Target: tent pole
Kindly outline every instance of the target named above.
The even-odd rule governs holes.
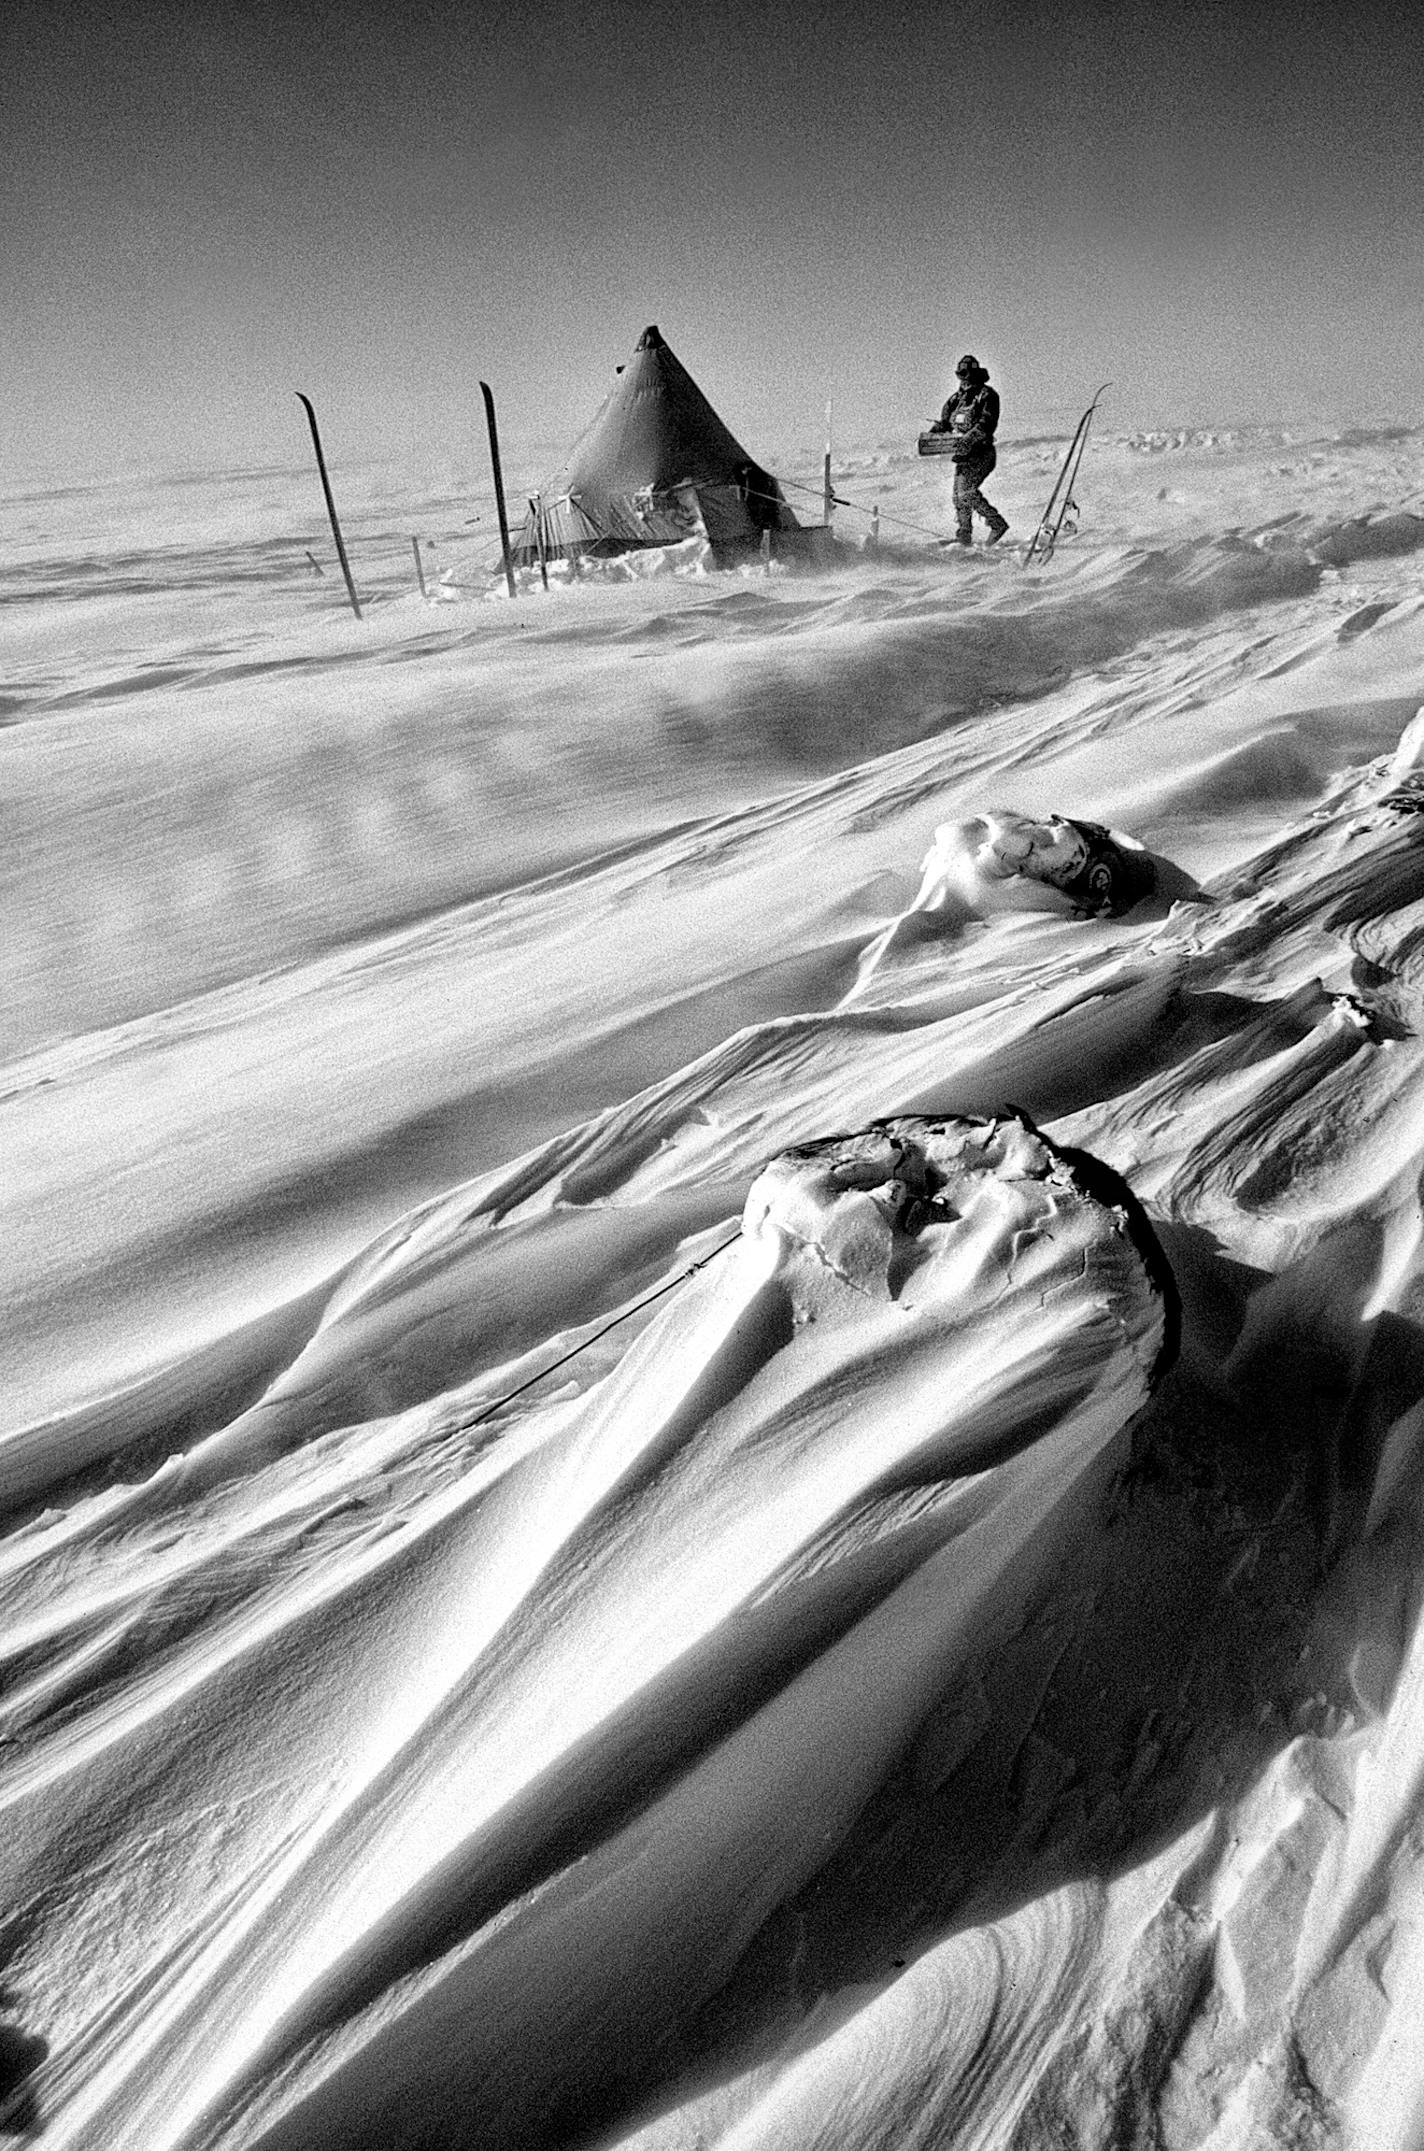
[[[419,589],[422,598],[426,598],[428,594],[420,551],[419,537],[412,535],[411,539]]]
[[[830,529],[832,521],[833,492],[831,471],[832,453],[831,439],[832,403],[828,398],[826,409],[826,442],[823,466],[823,526]]]
[[[301,392],[295,392],[305,407],[309,421],[318,468],[339,561],[342,569],[351,606],[358,620],[362,618],[361,610],[350,569],[327,471],[316,415],[310,399]]]
[[[500,459],[493,393],[488,384],[482,381],[480,385],[486,410],[492,467],[504,565],[509,595],[512,600],[517,594],[513,567]]]
[[[529,498],[529,507],[533,518],[537,551],[543,587],[546,592],[549,588],[543,520],[542,495]]]

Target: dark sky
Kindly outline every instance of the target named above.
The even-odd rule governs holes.
[[[1246,4],[1007,1],[902,6],[866,0],[567,0],[567,5],[299,0],[0,0],[0,483],[32,471],[80,478],[143,465],[291,462],[305,451],[294,387],[316,398],[331,446],[377,453],[479,432],[478,378],[492,381],[508,433],[567,438],[587,420],[645,323],[654,320],[751,450],[816,441],[831,396],[840,439],[914,427],[946,394],[955,355],[971,347],[991,365],[1013,424],[1064,414],[1111,376],[1117,424],[1331,415],[1419,418],[1424,367],[1424,8],[1380,0]]]

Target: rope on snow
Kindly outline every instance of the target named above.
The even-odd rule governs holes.
[[[735,1243],[743,1235],[740,1224],[736,1231],[706,1255],[695,1261],[679,1274],[609,1320],[590,1336],[505,1394],[495,1400],[462,1426],[465,1430],[484,1423],[518,1397],[594,1345],[613,1329],[687,1282]]]

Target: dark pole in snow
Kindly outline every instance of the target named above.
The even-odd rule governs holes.
[[[417,536],[412,535],[411,539],[420,594],[423,598],[427,597],[427,589],[421,556],[419,540]]]
[[[830,528],[832,521],[833,492],[832,485],[832,443],[831,439],[832,405],[828,399],[826,411],[826,442],[823,465],[823,527]]]
[[[542,496],[530,497],[529,505],[534,524],[535,537],[543,588],[547,592],[549,588],[543,521]]]
[[[308,397],[301,392],[295,392],[305,407],[309,421],[318,467],[337,552],[353,611],[359,621],[362,616],[347,557],[326,467],[315,411]]]
[[[480,382],[486,410],[494,484],[504,563],[509,596],[514,599],[516,592],[498,442],[494,402],[489,384]]]

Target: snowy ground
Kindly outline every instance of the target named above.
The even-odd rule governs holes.
[[[841,458],[839,490],[883,519],[838,509],[844,557],[814,574],[681,572],[486,595],[488,507],[448,474],[335,473],[367,616],[347,611],[306,470],[10,498],[11,569],[1,610],[0,1125],[2,2116],[11,2136],[100,2151],[257,2147],[701,2147],[1412,2146],[1424,2141],[1423,1636],[1417,1580],[1424,1536],[1424,741],[1424,435],[1397,431],[1111,434],[1083,465],[1081,534],[1039,570],[1014,551],[945,553],[947,471],[892,448]],[[1017,912],[896,934],[936,828],[998,805],[1109,822],[1158,856],[1159,895],[1117,921]],[[991,1118],[933,1202],[900,1164],[774,1159],[881,1119]],[[1138,1227],[1004,1114],[1114,1167],[1145,1206],[1181,1296],[1181,1354]],[[1026,539],[1065,444],[1009,442],[990,492]]]

